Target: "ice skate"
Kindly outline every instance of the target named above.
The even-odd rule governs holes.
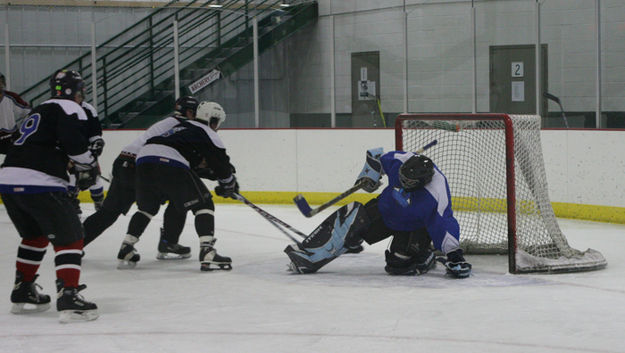
[[[179,244],[172,244],[162,240],[159,243],[158,250],[157,259],[162,260],[168,260],[185,259],[191,257],[191,251],[190,247],[183,246]]]
[[[86,285],[80,285],[76,288],[63,287],[63,282],[59,279],[57,282],[58,297],[57,295],[57,310],[59,313],[59,321],[62,323],[67,323],[75,321],[89,321],[97,319],[99,315],[96,304],[85,300],[79,293],[82,290],[86,288]]]
[[[215,242],[215,238],[209,239],[211,240],[201,242],[200,249],[199,260],[201,264],[201,271],[224,270],[232,270],[231,262],[232,264],[231,258],[217,254],[216,250],[213,246]]]
[[[93,200],[95,210],[98,211],[101,209],[104,201],[104,194],[103,192],[99,194],[91,194],[92,202]]]
[[[139,240],[135,237],[127,236],[122,245],[118,253],[117,257],[119,261],[117,268],[120,269],[130,269],[135,268],[137,263],[140,259],[140,256],[137,252],[133,245]],[[128,240],[129,237],[136,239],[137,240],[133,242]]]
[[[160,260],[174,260],[190,258],[191,254],[191,251],[190,247],[183,246],[179,244],[175,243],[171,243],[164,239],[162,235],[164,230],[161,227],[161,238],[159,242],[158,249],[158,253],[156,258]]]
[[[32,282],[27,282],[23,281],[23,274],[18,271],[16,275],[15,285],[11,295],[11,301],[13,304],[10,311],[14,314],[23,314],[47,311],[50,307],[50,296],[38,293],[37,287],[41,288],[40,286],[34,283],[38,275],[36,275]]]

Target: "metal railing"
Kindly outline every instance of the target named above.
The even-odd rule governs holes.
[[[173,79],[174,71],[173,25],[176,20],[178,31],[179,59],[180,70],[190,67],[203,58],[218,60],[226,56],[228,51],[236,50],[239,41],[251,42],[251,18],[256,17],[259,21],[279,10],[281,1],[277,0],[249,1],[250,0],[199,1],[193,0],[182,5],[176,1],[171,1],[117,35],[97,46],[96,53],[97,107],[101,120],[116,115],[123,107],[125,111],[139,97],[147,97],[146,100],[158,100],[164,95],[171,94],[174,89]],[[92,87],[93,71],[91,61],[91,53],[86,53],[63,67],[78,70],[85,81],[87,97],[92,97]],[[49,98],[49,78],[46,77],[20,94],[34,106]],[[220,5],[219,9],[210,6]],[[212,63],[206,62],[204,68]]]

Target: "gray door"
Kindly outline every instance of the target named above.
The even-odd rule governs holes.
[[[536,104],[535,45],[511,45],[507,46],[490,46],[490,112],[497,113],[526,114],[536,114]],[[541,75],[542,87],[540,98],[547,88],[547,45],[542,45],[541,50],[542,54],[541,61],[542,71]],[[547,101],[541,97],[540,115],[547,111]]]
[[[378,107],[378,101],[380,98],[380,74],[379,70],[380,66],[379,51],[374,51],[370,52],[364,52],[352,53],[351,60],[352,96],[352,126],[357,127],[370,127],[382,125]]]

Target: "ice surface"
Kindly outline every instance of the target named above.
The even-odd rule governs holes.
[[[134,270],[116,270],[116,256],[130,217],[123,216],[97,240],[86,248],[81,283],[88,284],[84,297],[98,304],[101,315],[97,321],[59,325],[55,308],[43,313],[17,316],[9,313],[18,237],[4,209],[0,206],[1,235],[0,240],[0,291],[5,297],[0,314],[0,352],[339,352],[624,352],[625,345],[625,226],[560,219],[560,224],[571,245],[578,249],[593,248],[603,253],[609,265],[602,271],[552,275],[507,275],[507,258],[503,256],[467,256],[474,269],[472,277],[462,280],[447,279],[441,266],[421,277],[390,277],[383,270],[386,241],[367,248],[363,253],[344,255],[313,275],[293,275],[286,271],[287,256],[282,252],[289,240],[246,205],[216,204],[216,248],[219,253],[233,258],[233,271],[200,272],[197,258],[199,245],[194,231],[192,214],[188,216],[181,243],[192,246],[192,259],[156,261],[156,248],[162,212],[154,218],[136,247],[143,258]],[[309,219],[303,217],[293,205],[260,205],[264,209],[307,234],[333,210],[329,210]],[[53,250],[50,246],[39,272],[44,294],[54,294]],[[93,212],[92,204],[83,204],[85,214]]]

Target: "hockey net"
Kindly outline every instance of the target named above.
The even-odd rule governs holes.
[[[549,199],[540,138],[540,116],[530,115],[481,114],[403,114],[398,117],[395,126],[397,150],[414,151],[434,140],[439,143],[423,153],[431,158],[447,178],[452,196],[452,208],[460,226],[460,236],[461,246],[467,254],[508,254],[510,273],[539,272],[569,272],[593,270],[605,267],[607,262],[600,252],[590,249],[583,252],[570,247],[559,226]]]

